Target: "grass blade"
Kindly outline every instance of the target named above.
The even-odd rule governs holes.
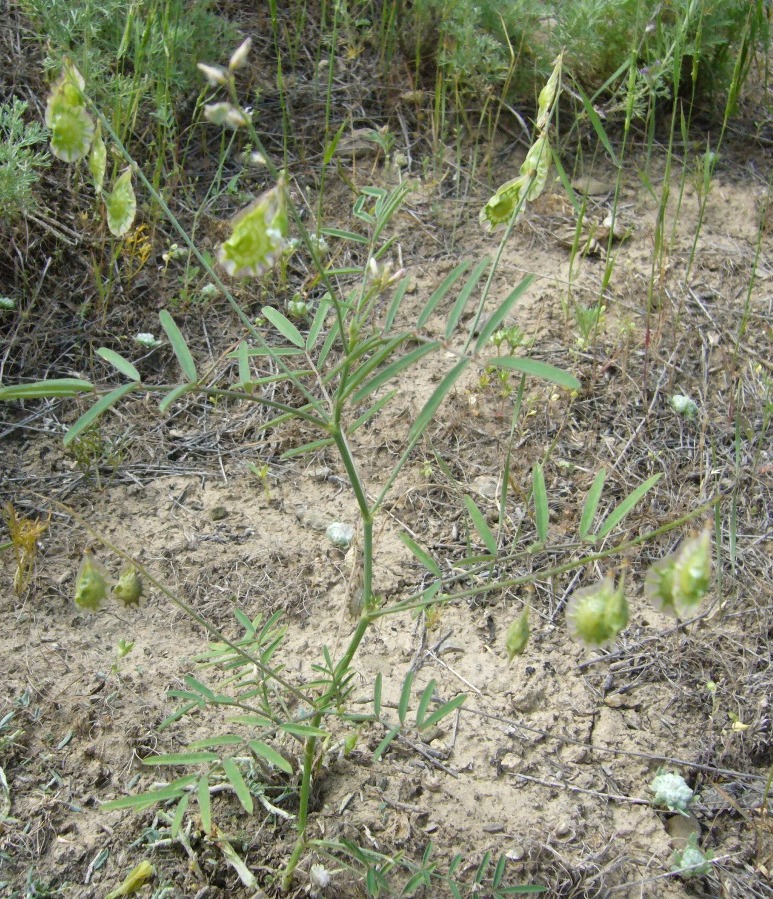
[[[189,744],[188,749],[193,750],[206,749],[226,745],[240,745],[244,742],[244,738],[235,734],[224,734],[216,737],[206,738]]]
[[[433,697],[436,686],[436,680],[431,678],[421,695],[415,718],[417,728],[422,730],[425,716]]]
[[[208,833],[212,830],[211,807],[211,802],[208,777],[205,776],[200,779],[197,788],[197,796],[200,816],[204,833]]]
[[[119,387],[102,397],[85,413],[80,417],[64,436],[63,442],[66,447],[81,433],[85,430],[103,413],[125,395],[135,390],[140,385],[135,380]]]
[[[492,880],[492,888],[499,888],[505,872],[507,860],[503,854],[498,860]]]
[[[388,339],[385,343],[375,343],[375,352],[347,377],[346,382],[341,384],[339,391],[339,398],[346,397],[356,389],[374,371],[392,356],[397,348],[408,338],[406,334]],[[353,361],[374,349],[372,340],[368,343],[357,349],[348,357],[351,361],[349,366],[342,362],[342,368],[353,368]],[[333,373],[329,373],[325,380],[329,380]]]
[[[484,348],[492,334],[495,332],[517,300],[521,297],[535,279],[535,275],[529,275],[524,277],[505,299],[498,308],[492,315],[479,334],[475,347],[476,354]],[[473,323],[473,328],[477,320],[477,316]]]
[[[185,793],[181,798],[175,810],[170,828],[170,832],[173,839],[175,839],[180,830],[184,816],[188,806],[190,798],[190,793]]]
[[[351,435],[358,429],[369,421],[385,406],[394,398],[398,391],[395,389],[390,391],[382,397],[374,404],[370,407],[350,425],[346,429],[347,435]]]
[[[564,370],[543,362],[528,358],[508,356],[496,356],[486,361],[493,366],[507,369],[525,374],[555,383],[560,386],[573,390],[579,390],[582,386],[578,379]]]
[[[320,370],[324,365],[328,355],[339,337],[339,324],[337,320],[333,320],[327,335],[319,352],[317,360],[317,366]]]
[[[551,152],[552,160],[557,172],[563,188],[573,207],[576,216],[579,217],[582,213],[582,205],[580,201],[577,197],[574,189],[560,159],[560,154],[551,146]]]
[[[292,459],[310,452],[314,452],[322,448],[333,445],[334,441],[333,438],[322,438],[288,450],[281,454],[280,459],[283,460]]]
[[[467,698],[467,694],[459,694],[451,700],[443,704],[428,717],[424,721],[422,725],[422,729],[428,728],[436,724],[445,717],[452,712],[463,705]]]
[[[262,314],[280,333],[284,337],[295,346],[301,349],[305,349],[305,341],[295,325],[283,314],[271,306],[264,306],[261,311]]]
[[[222,761],[223,769],[239,800],[242,806],[248,814],[252,814],[254,808],[252,796],[240,770],[232,758],[225,757]]]
[[[329,294],[325,294],[320,301],[306,339],[305,346],[306,351],[310,352],[316,342],[324,324],[330,304]]]
[[[579,535],[582,540],[587,539],[595,516],[602,491],[606,475],[606,470],[602,468],[598,472],[588,493],[584,504],[579,529]]]
[[[374,697],[373,701],[374,709],[374,715],[376,719],[380,719],[381,711],[382,685],[383,681],[382,672],[379,672],[376,677],[374,689]]]
[[[192,382],[197,381],[198,376],[192,355],[180,330],[167,310],[162,310],[159,314],[160,323],[170,341],[174,352],[183,373],[188,380]]]
[[[194,382],[189,382],[178,386],[168,393],[159,403],[159,411],[163,413],[175,402],[184,395],[195,390],[198,385]]]
[[[464,495],[464,503],[471,518],[476,531],[482,539],[487,549],[492,556],[495,556],[497,552],[497,539],[489,527],[483,514],[473,500],[469,495]]]
[[[450,339],[457,325],[471,294],[491,261],[487,258],[483,258],[478,264],[469,277],[453,306],[447,321],[445,335],[446,339]]]
[[[107,810],[130,809],[140,810],[169,799],[179,799],[184,793],[187,787],[197,779],[197,775],[187,775],[161,788],[132,796],[124,797],[101,804],[100,809]]]
[[[586,112],[593,128],[609,156],[615,168],[619,168],[619,162],[598,114],[587,96],[578,85],[575,85]]]
[[[461,276],[466,271],[470,264],[470,260],[463,260],[450,272],[438,287],[432,294],[419,315],[417,322],[417,328],[423,328],[437,305],[440,301],[448,292],[453,285]]]
[[[618,523],[622,521],[639,501],[662,477],[662,473],[658,473],[650,478],[638,487],[609,514],[602,525],[599,529],[596,535],[597,539],[602,539],[609,534]]]
[[[470,358],[464,357],[445,376],[423,408],[409,431],[408,442],[411,445],[415,444],[429,424],[440,405],[470,362]]]
[[[326,730],[307,725],[290,722],[280,725],[281,730],[291,735],[303,738],[310,737],[317,737],[323,739],[328,738],[329,734]]]
[[[86,392],[94,391],[94,385],[82,379],[72,378],[61,378],[28,383],[5,387],[0,387],[0,401],[8,401],[18,399],[53,398],[74,396]]]
[[[270,746],[259,740],[249,740],[248,744],[255,755],[265,760],[275,767],[289,775],[293,773],[292,765],[277,751]]]
[[[365,236],[357,233],[336,228],[326,227],[321,229],[320,230],[320,234],[327,237],[328,236],[366,245],[369,243],[369,239]]]
[[[214,701],[216,697],[214,692],[204,684],[189,674],[183,677],[185,682],[189,688],[209,701]]]
[[[197,752],[173,753],[153,756],[143,759],[143,764],[148,766],[171,765],[189,765],[207,763],[219,760],[218,754],[208,751],[199,751]]]
[[[394,295],[385,320],[384,330],[388,332],[392,327],[398,311],[410,283],[410,278],[406,277],[400,281],[395,289]]]
[[[535,509],[535,518],[538,540],[541,544],[545,545],[548,539],[549,508],[543,469],[541,463],[535,463],[533,470],[533,497]]]
[[[249,359],[248,346],[245,341],[241,341],[238,347],[237,352],[239,379],[239,386],[246,387],[251,383],[251,373]]]
[[[130,380],[138,382],[141,381],[141,377],[137,369],[133,364],[118,353],[106,347],[102,347],[97,350],[97,354],[106,361],[115,367],[118,371],[127,376]]]
[[[414,675],[412,671],[409,671],[405,679],[401,693],[398,708],[398,717],[401,725],[404,725],[410,699],[411,688],[413,683]]]
[[[400,726],[391,729],[384,738],[374,752],[373,757],[376,761],[380,759],[396,736],[400,733]]]
[[[355,404],[360,402],[373,392],[404,370],[417,362],[427,354],[439,348],[441,344],[437,340],[418,347],[390,364],[357,390],[353,398]]]
[[[401,540],[420,563],[437,578],[442,578],[442,573],[434,558],[417,543],[405,532],[402,532],[398,535]]]
[[[248,357],[278,357],[299,355],[303,353],[303,349],[299,349],[294,347],[248,347]],[[238,350],[227,354],[227,358],[238,358]]]

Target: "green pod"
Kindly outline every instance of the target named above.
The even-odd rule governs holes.
[[[615,586],[614,578],[610,573],[600,582],[575,591],[569,599],[566,615],[571,635],[588,646],[602,646],[611,643],[628,622],[628,605],[624,593],[624,586],[622,578],[618,587]]]
[[[671,553],[652,565],[646,573],[644,587],[645,594],[655,608],[659,611],[676,616],[674,604],[673,585],[674,567],[676,555]]]
[[[512,661],[515,656],[523,653],[527,645],[530,636],[529,619],[529,607],[528,603],[509,626],[506,636],[506,649],[508,656],[508,661]]]
[[[143,592],[143,582],[137,570],[133,566],[129,566],[121,572],[118,581],[113,588],[113,592],[116,598],[126,606],[138,605]]]
[[[673,599],[676,610],[680,617],[689,617],[709,590],[711,577],[711,537],[709,529],[705,529],[698,535],[684,542],[678,551],[673,568]]]
[[[87,552],[83,557],[76,580],[74,598],[76,605],[80,608],[95,611],[99,609],[108,592],[108,580],[106,572],[102,565]]]

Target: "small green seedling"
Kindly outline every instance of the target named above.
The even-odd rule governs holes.
[[[680,850],[675,850],[672,861],[671,871],[686,879],[711,873],[713,853],[708,850],[702,850],[697,844],[697,834],[692,832],[685,847]]]

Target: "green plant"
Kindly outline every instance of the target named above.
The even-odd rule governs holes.
[[[29,585],[33,575],[39,540],[49,527],[50,521],[50,515],[46,521],[39,519],[34,520],[18,515],[12,503],[8,501],[3,508],[2,513],[9,532],[10,542],[0,545],[0,549],[13,548],[16,560],[16,570],[14,576],[14,588],[17,596],[21,596]]]
[[[579,303],[575,303],[572,308],[578,330],[577,345],[580,350],[587,350],[594,342],[598,335],[605,328],[606,306],[600,303],[590,306]]]
[[[702,850],[697,843],[697,835],[694,831],[689,837],[687,844],[683,849],[675,850],[672,862],[672,872],[686,879],[706,875],[712,871],[713,852]]]
[[[397,22],[402,45],[417,74],[435,64],[442,77],[436,81],[444,95],[449,93],[458,113],[465,118],[465,101],[483,99],[484,109],[495,96],[494,110],[512,111],[507,99],[533,100],[533,84],[549,73],[551,60],[562,51],[568,76],[575,84],[576,98],[585,106],[584,96],[605,104],[607,117],[624,110],[632,97],[637,117],[644,117],[650,104],[680,93],[686,83],[693,100],[700,94],[711,97],[728,90],[732,107],[760,48],[769,41],[769,25],[764,0],[731,0],[721,3],[698,0],[674,0],[666,5],[655,0],[578,0],[537,4],[522,2],[503,3],[498,0],[420,0],[410,4],[398,2]]]
[[[103,489],[102,473],[105,468],[109,471],[108,484],[125,458],[126,452],[126,437],[107,437],[97,422],[78,434],[68,445],[68,452],[72,455],[79,470],[85,475],[94,479],[98,489]]]
[[[36,207],[34,188],[40,177],[40,170],[50,165],[48,152],[32,148],[45,141],[47,136],[44,128],[39,123],[25,123],[24,118],[29,104],[14,97],[11,102],[0,104],[0,219],[12,221],[18,217],[33,211]]]
[[[245,130],[263,157],[275,183],[239,216],[217,252],[219,264],[233,276],[258,278],[280,259],[294,227],[325,292],[310,308],[308,320],[295,322],[274,306],[262,307],[263,326],[258,329],[138,166],[136,176],[211,280],[220,289],[244,328],[244,337],[221,370],[201,371],[174,317],[164,309],[158,318],[181,369],[180,382],[165,386],[146,384],[134,363],[107,347],[96,351],[125,380],[105,392],[82,378],[63,378],[0,388],[0,400],[100,395],[64,435],[68,447],[89,434],[99,416],[133,392],[159,395],[162,414],[186,395],[259,404],[274,416],[264,426],[273,429],[294,418],[316,429],[316,438],[283,454],[287,459],[329,446],[337,452],[359,512],[359,586],[351,604],[357,622],[339,658],[324,644],[310,678],[295,679],[280,660],[285,631],[278,614],[252,619],[236,610],[241,636],[229,640],[121,549],[94,535],[215,638],[199,663],[214,671],[214,684],[187,674],[184,689],[169,694],[182,702],[165,726],[191,712],[213,708],[230,712],[229,729],[190,744],[180,752],[148,757],[145,764],[191,770],[160,788],[115,800],[106,807],[142,809],[161,803],[172,805],[170,832],[178,838],[193,794],[204,830],[246,882],[254,880],[216,825],[211,799],[214,788],[229,787],[248,814],[260,805],[268,814],[294,821],[295,841],[280,880],[289,889],[301,858],[325,854],[354,864],[372,896],[387,892],[396,861],[348,844],[312,840],[308,828],[313,786],[331,756],[352,751],[362,727],[379,728],[383,736],[374,756],[381,759],[397,740],[408,742],[456,711],[466,700],[462,694],[433,707],[436,683],[430,681],[414,702],[412,673],[404,677],[396,711],[382,703],[382,680],[377,676],[371,695],[355,704],[355,658],[365,634],[382,618],[410,611],[431,610],[603,561],[681,525],[702,510],[643,535],[556,563],[550,548],[548,493],[542,464],[533,467],[534,540],[526,549],[507,547],[470,496],[464,500],[471,523],[469,556],[455,565],[452,573],[406,533],[402,541],[428,572],[428,585],[395,602],[374,593],[374,525],[401,471],[411,462],[441,404],[468,370],[489,365],[521,378],[512,424],[515,429],[526,376],[540,377],[573,391],[581,387],[575,376],[536,360],[512,354],[489,355],[490,338],[501,331],[512,349],[519,349],[520,337],[504,323],[532,279],[527,276],[491,310],[491,284],[506,241],[523,210],[545,187],[551,156],[549,129],[560,92],[561,58],[540,94],[535,138],[518,176],[500,187],[481,212],[481,221],[504,232],[493,260],[460,262],[444,279],[409,324],[404,321],[408,278],[391,266],[390,222],[406,199],[407,186],[362,188],[352,208],[360,230],[318,227],[313,240],[288,194],[289,173],[277,172],[239,101],[233,76],[250,49],[246,42],[234,53],[227,67],[200,66],[213,86],[227,90],[227,99],[207,104],[206,115],[212,122]],[[386,409],[397,393],[395,386],[431,353],[450,352],[451,365],[411,424],[399,458],[375,485],[366,484],[357,462],[358,431]],[[57,85],[49,109],[62,146],[79,130],[79,153],[87,131],[84,116],[93,117],[128,165],[135,164],[123,143],[71,68]],[[592,610],[602,627],[576,627],[580,639],[596,644],[608,641],[625,625],[627,607],[621,583],[610,576],[578,598],[603,595]],[[590,544],[607,539],[658,478],[650,478],[622,500],[592,531],[605,478],[598,474],[584,505],[579,537]],[[690,550],[690,566],[674,561],[673,585],[678,585],[680,607],[694,604],[707,586],[708,563],[694,564],[706,541]],[[107,577],[88,555],[76,583],[76,603],[96,611],[108,592]],[[420,865],[399,862],[408,875],[404,895],[442,880],[428,849]],[[318,236],[355,247],[365,262],[342,267],[320,257]],[[524,576],[482,579],[497,566],[501,570],[544,552],[543,564]],[[508,654],[523,652],[528,638],[528,619],[521,613],[508,637]],[[494,896],[530,890],[504,886],[505,861],[499,860],[491,877]],[[441,334],[433,335],[430,322],[442,309]],[[489,861],[475,876],[476,886],[487,882]],[[506,485],[500,497],[500,521],[505,520]]]
[[[196,96],[199,89],[196,61],[191,51],[214,55],[222,45],[236,41],[235,28],[213,10],[209,0],[138,0],[129,4],[124,0],[24,0],[21,4],[47,51],[46,67],[57,72],[68,58],[92,86],[92,96],[109,115],[111,123],[125,141],[135,135],[155,150],[157,162],[152,178],[158,185],[164,166],[170,161],[169,150],[175,150],[177,110]]]
[[[687,814],[687,810],[694,797],[693,791],[680,774],[661,770],[652,781],[649,788],[654,792],[653,802],[672,811],[676,811],[682,814]]]

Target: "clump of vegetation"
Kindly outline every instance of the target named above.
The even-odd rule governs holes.
[[[44,128],[38,122],[24,122],[29,104],[15,97],[9,102],[0,105],[0,219],[12,220],[35,209],[36,201],[34,190],[42,170],[50,164],[50,158],[45,149],[34,149],[48,138]]]
[[[710,3],[682,0],[666,4],[653,0],[584,0],[535,4],[521,0],[505,3],[492,0],[417,0],[402,18],[405,34],[423,36],[414,47],[415,54],[431,52],[439,68],[447,75],[458,95],[465,97],[487,95],[495,88],[512,98],[533,98],[533,85],[549,71],[552,58],[563,51],[568,78],[589,95],[608,100],[629,90],[632,75],[643,111],[646,99],[667,97],[674,89],[695,91],[710,97],[743,83],[760,43],[768,39],[767,12],[763,0]]]
[[[57,73],[67,57],[92,87],[92,97],[107,114],[124,139],[135,138],[153,121],[174,133],[179,107],[193,100],[200,89],[196,65],[198,54],[216,54],[222,45],[235,40],[235,28],[214,10],[209,0],[144,0],[128,3],[123,0],[23,0],[22,6],[38,34],[45,36],[48,55],[46,66]]]

